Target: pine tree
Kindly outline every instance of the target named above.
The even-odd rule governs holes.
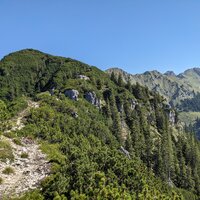
[[[125,143],[125,149],[129,151],[131,154],[133,151],[133,143],[132,139],[130,135],[128,135],[126,140]]]
[[[97,89],[100,90],[102,89],[102,81],[99,79],[96,80]]]
[[[145,135],[144,133],[145,137],[145,144],[146,148],[145,153],[145,161],[148,168],[151,169],[152,161],[152,153],[153,145],[153,141],[150,134],[150,126],[148,125],[146,130],[145,131]]]
[[[111,81],[114,81],[112,82],[117,83],[117,80],[114,72],[112,72],[110,77]]]
[[[131,128],[131,134],[133,142],[133,146],[135,154],[137,157],[142,158],[144,154],[145,145],[145,141],[143,133],[141,131],[140,126],[141,128],[140,124],[140,120],[138,115],[136,111],[135,110],[132,114],[132,118],[131,125],[130,130]]]
[[[131,92],[132,92],[132,87],[131,82],[129,77],[128,80],[125,86],[125,88]]]
[[[120,115],[117,108],[115,100],[114,95],[111,95],[110,98],[110,102],[109,100],[110,104],[111,113],[113,124],[113,132],[116,137],[121,144],[122,142],[121,127],[120,119]]]
[[[171,182],[171,174],[173,169],[174,171],[173,164],[173,151],[172,146],[171,133],[169,131],[169,125],[167,116],[165,114],[164,119],[162,133],[161,143],[161,147],[162,163],[163,170],[161,171],[165,172],[162,174],[162,178],[167,181],[170,182]]]
[[[121,73],[120,75],[119,73],[117,82],[118,86],[122,87],[123,85],[123,81]]]

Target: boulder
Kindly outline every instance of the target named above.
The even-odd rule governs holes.
[[[71,89],[69,90],[65,90],[64,95],[65,93],[65,97],[66,96],[73,100],[78,101],[78,97],[79,93],[77,90]]]
[[[175,124],[175,120],[176,114],[174,110],[170,110],[169,115],[169,121],[173,126]]]
[[[52,87],[49,91],[51,96],[53,96],[55,91],[55,87]]]
[[[125,149],[123,149],[125,148],[121,146],[120,149],[120,151],[130,159],[130,155],[128,151]]]
[[[118,112],[123,113],[124,108],[123,104],[120,104],[118,107]]]
[[[77,78],[85,80],[90,80],[90,78],[84,75],[77,75]]]
[[[100,101],[101,100],[97,98],[95,92],[86,92],[84,96],[87,101],[96,106],[97,106],[99,109],[101,105]]]
[[[78,118],[78,113],[74,111],[72,113],[71,111],[71,116],[74,118]]]
[[[134,110],[137,104],[138,104],[136,100],[132,99],[130,99],[130,109],[133,110]]]
[[[168,110],[172,109],[172,106],[168,103],[166,103],[164,106],[165,109],[170,109]]]

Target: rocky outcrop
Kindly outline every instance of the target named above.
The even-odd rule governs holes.
[[[138,103],[136,100],[132,99],[130,99],[130,109],[132,110],[136,109],[135,108]]]
[[[164,73],[164,75],[169,76],[174,76],[175,78],[176,74],[172,71],[168,71]]]
[[[128,151],[125,149],[123,149],[125,148],[121,146],[120,149],[120,151],[130,159],[130,155]]]
[[[50,95],[53,96],[55,91],[55,87],[52,87],[49,91]]]
[[[73,118],[78,118],[78,113],[74,111],[73,112],[72,110],[71,115]]]
[[[77,78],[85,80],[90,80],[90,78],[84,75],[77,75]]]
[[[87,101],[96,106],[99,108],[101,107],[101,102],[99,98],[98,99],[95,92],[86,92],[84,96]]]
[[[175,124],[175,120],[176,114],[174,110],[170,110],[169,113],[169,121],[173,126]]]
[[[163,108],[167,110],[173,109],[172,108],[172,106],[168,103],[164,104],[164,107]]]
[[[123,141],[126,141],[128,136],[129,134],[130,136],[130,130],[126,122],[123,118],[122,113],[120,116],[121,131],[121,139],[122,137]]]
[[[120,114],[122,114],[124,111],[124,103],[119,99],[121,98],[117,97],[116,100],[117,109]],[[129,105],[131,110],[134,110],[136,106],[137,104],[138,106],[138,104],[137,100],[131,99],[129,99]]]
[[[68,89],[70,90],[65,90],[64,95],[65,93],[65,97],[66,96],[73,100],[78,101],[78,97],[79,93],[78,91],[73,89]]]

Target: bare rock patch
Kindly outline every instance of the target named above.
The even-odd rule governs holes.
[[[0,161],[0,175],[2,182],[0,185],[0,200],[5,196],[10,197],[14,195],[19,195],[31,189],[37,188],[42,180],[50,173],[50,165],[47,160],[45,154],[43,154],[39,148],[39,144],[38,144],[33,140],[26,138],[22,138],[21,141],[22,145],[18,145],[14,143],[12,139],[1,136],[0,140],[5,140],[9,142],[12,148],[14,156],[14,161],[7,159],[5,163]],[[13,169],[13,173],[7,174],[3,173],[3,170],[9,167]],[[20,155],[27,154],[27,157],[24,158]]]

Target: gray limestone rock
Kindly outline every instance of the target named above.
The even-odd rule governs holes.
[[[174,110],[170,110],[169,113],[169,121],[173,126],[175,124],[175,120],[176,114]]]
[[[96,92],[86,92],[84,96],[87,101],[96,106],[97,106],[99,109],[101,105],[100,100],[101,99],[98,99],[95,93]]]
[[[78,113],[74,111],[72,113],[71,111],[71,116],[74,118],[78,118]]]
[[[78,101],[78,97],[79,93],[77,90],[71,89],[69,90],[65,90],[64,95],[65,93],[65,97],[66,96],[73,100]]]
[[[52,87],[49,91],[50,95],[53,96],[55,91],[55,87]]]
[[[134,110],[135,108],[138,103],[136,100],[132,99],[130,99],[130,106],[131,110]]]
[[[90,78],[84,75],[77,75],[77,78],[85,80],[90,80]]]
[[[130,155],[128,151],[125,149],[123,149],[125,148],[121,146],[120,149],[122,153],[124,153],[130,160]]]

